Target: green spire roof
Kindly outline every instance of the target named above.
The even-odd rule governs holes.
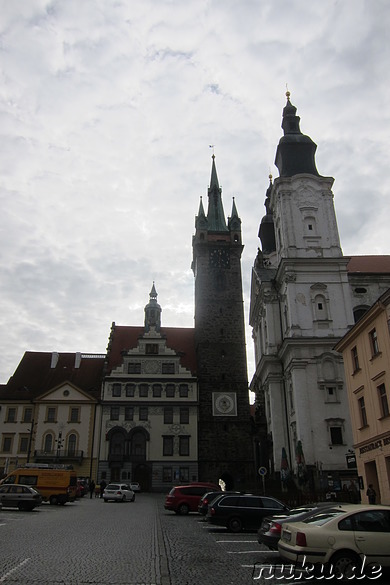
[[[219,185],[215,163],[215,155],[213,155],[211,178],[210,186],[208,190],[208,195],[209,199],[207,216],[208,224],[208,230],[215,232],[227,232],[228,230],[226,223],[222,202],[221,193],[222,191]]]

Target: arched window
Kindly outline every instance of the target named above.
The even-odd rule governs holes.
[[[353,311],[355,324],[366,312],[367,312],[370,307],[365,305],[361,305],[361,306],[354,307]]]
[[[44,452],[47,453],[51,453],[53,449],[53,436],[51,433],[47,433],[44,439]]]
[[[146,458],[146,435],[142,432],[134,432],[131,439],[131,455],[136,456],[139,458]]]
[[[68,440],[68,455],[75,455],[76,449],[77,439],[76,434],[73,433],[69,435]]]

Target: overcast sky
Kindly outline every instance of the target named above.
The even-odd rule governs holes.
[[[248,318],[251,270],[259,243],[257,235],[270,173],[279,176],[274,163],[287,84],[301,121],[301,130],[318,144],[316,160],[319,174],[335,177],[334,196],[343,254],[390,254],[390,164],[389,51],[390,3],[383,0],[0,0],[0,163],[1,171],[0,200],[0,383],[6,383],[26,351],[105,352],[112,320],[119,325],[141,325],[153,280],[162,310],[162,326],[193,327],[194,279],[191,268],[194,222],[202,195],[206,206],[213,144],[226,216],[230,215],[233,195],[242,221],[244,249],[242,264],[246,318],[249,381],[254,371],[253,349]]]

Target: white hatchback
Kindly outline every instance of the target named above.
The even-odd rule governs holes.
[[[355,578],[362,579],[364,574],[368,577],[373,579],[379,577],[383,567],[390,567],[390,507],[381,505],[335,504],[334,507],[324,509],[324,511],[299,522],[287,521],[283,524],[281,537],[278,544],[279,553],[283,561],[289,562],[307,572],[308,570],[315,576],[327,579],[333,577],[340,581],[350,581]]]
[[[105,502],[111,501],[118,501],[122,502],[129,501],[134,502],[135,498],[135,494],[129,485],[120,483],[109,483],[103,493],[103,498]]]

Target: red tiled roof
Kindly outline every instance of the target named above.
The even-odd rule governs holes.
[[[369,255],[365,256],[354,256],[350,257],[347,267],[347,271],[350,273],[390,273],[390,255]]]
[[[0,399],[7,399],[12,400],[16,398],[22,400],[30,400],[66,382],[71,383],[78,388],[89,393],[95,398],[99,398],[105,357],[82,357],[79,367],[75,368],[76,353],[58,353],[58,361],[55,367],[51,369],[52,352],[26,352],[8,383],[0,388]]]
[[[180,363],[194,374],[196,371],[195,334],[195,330],[192,328],[161,327],[161,333],[166,339],[167,347],[177,352],[181,356]],[[122,352],[137,347],[138,340],[144,333],[144,327],[130,326],[118,326],[114,324],[112,330],[109,344],[108,363],[108,371],[110,371],[122,363]]]

